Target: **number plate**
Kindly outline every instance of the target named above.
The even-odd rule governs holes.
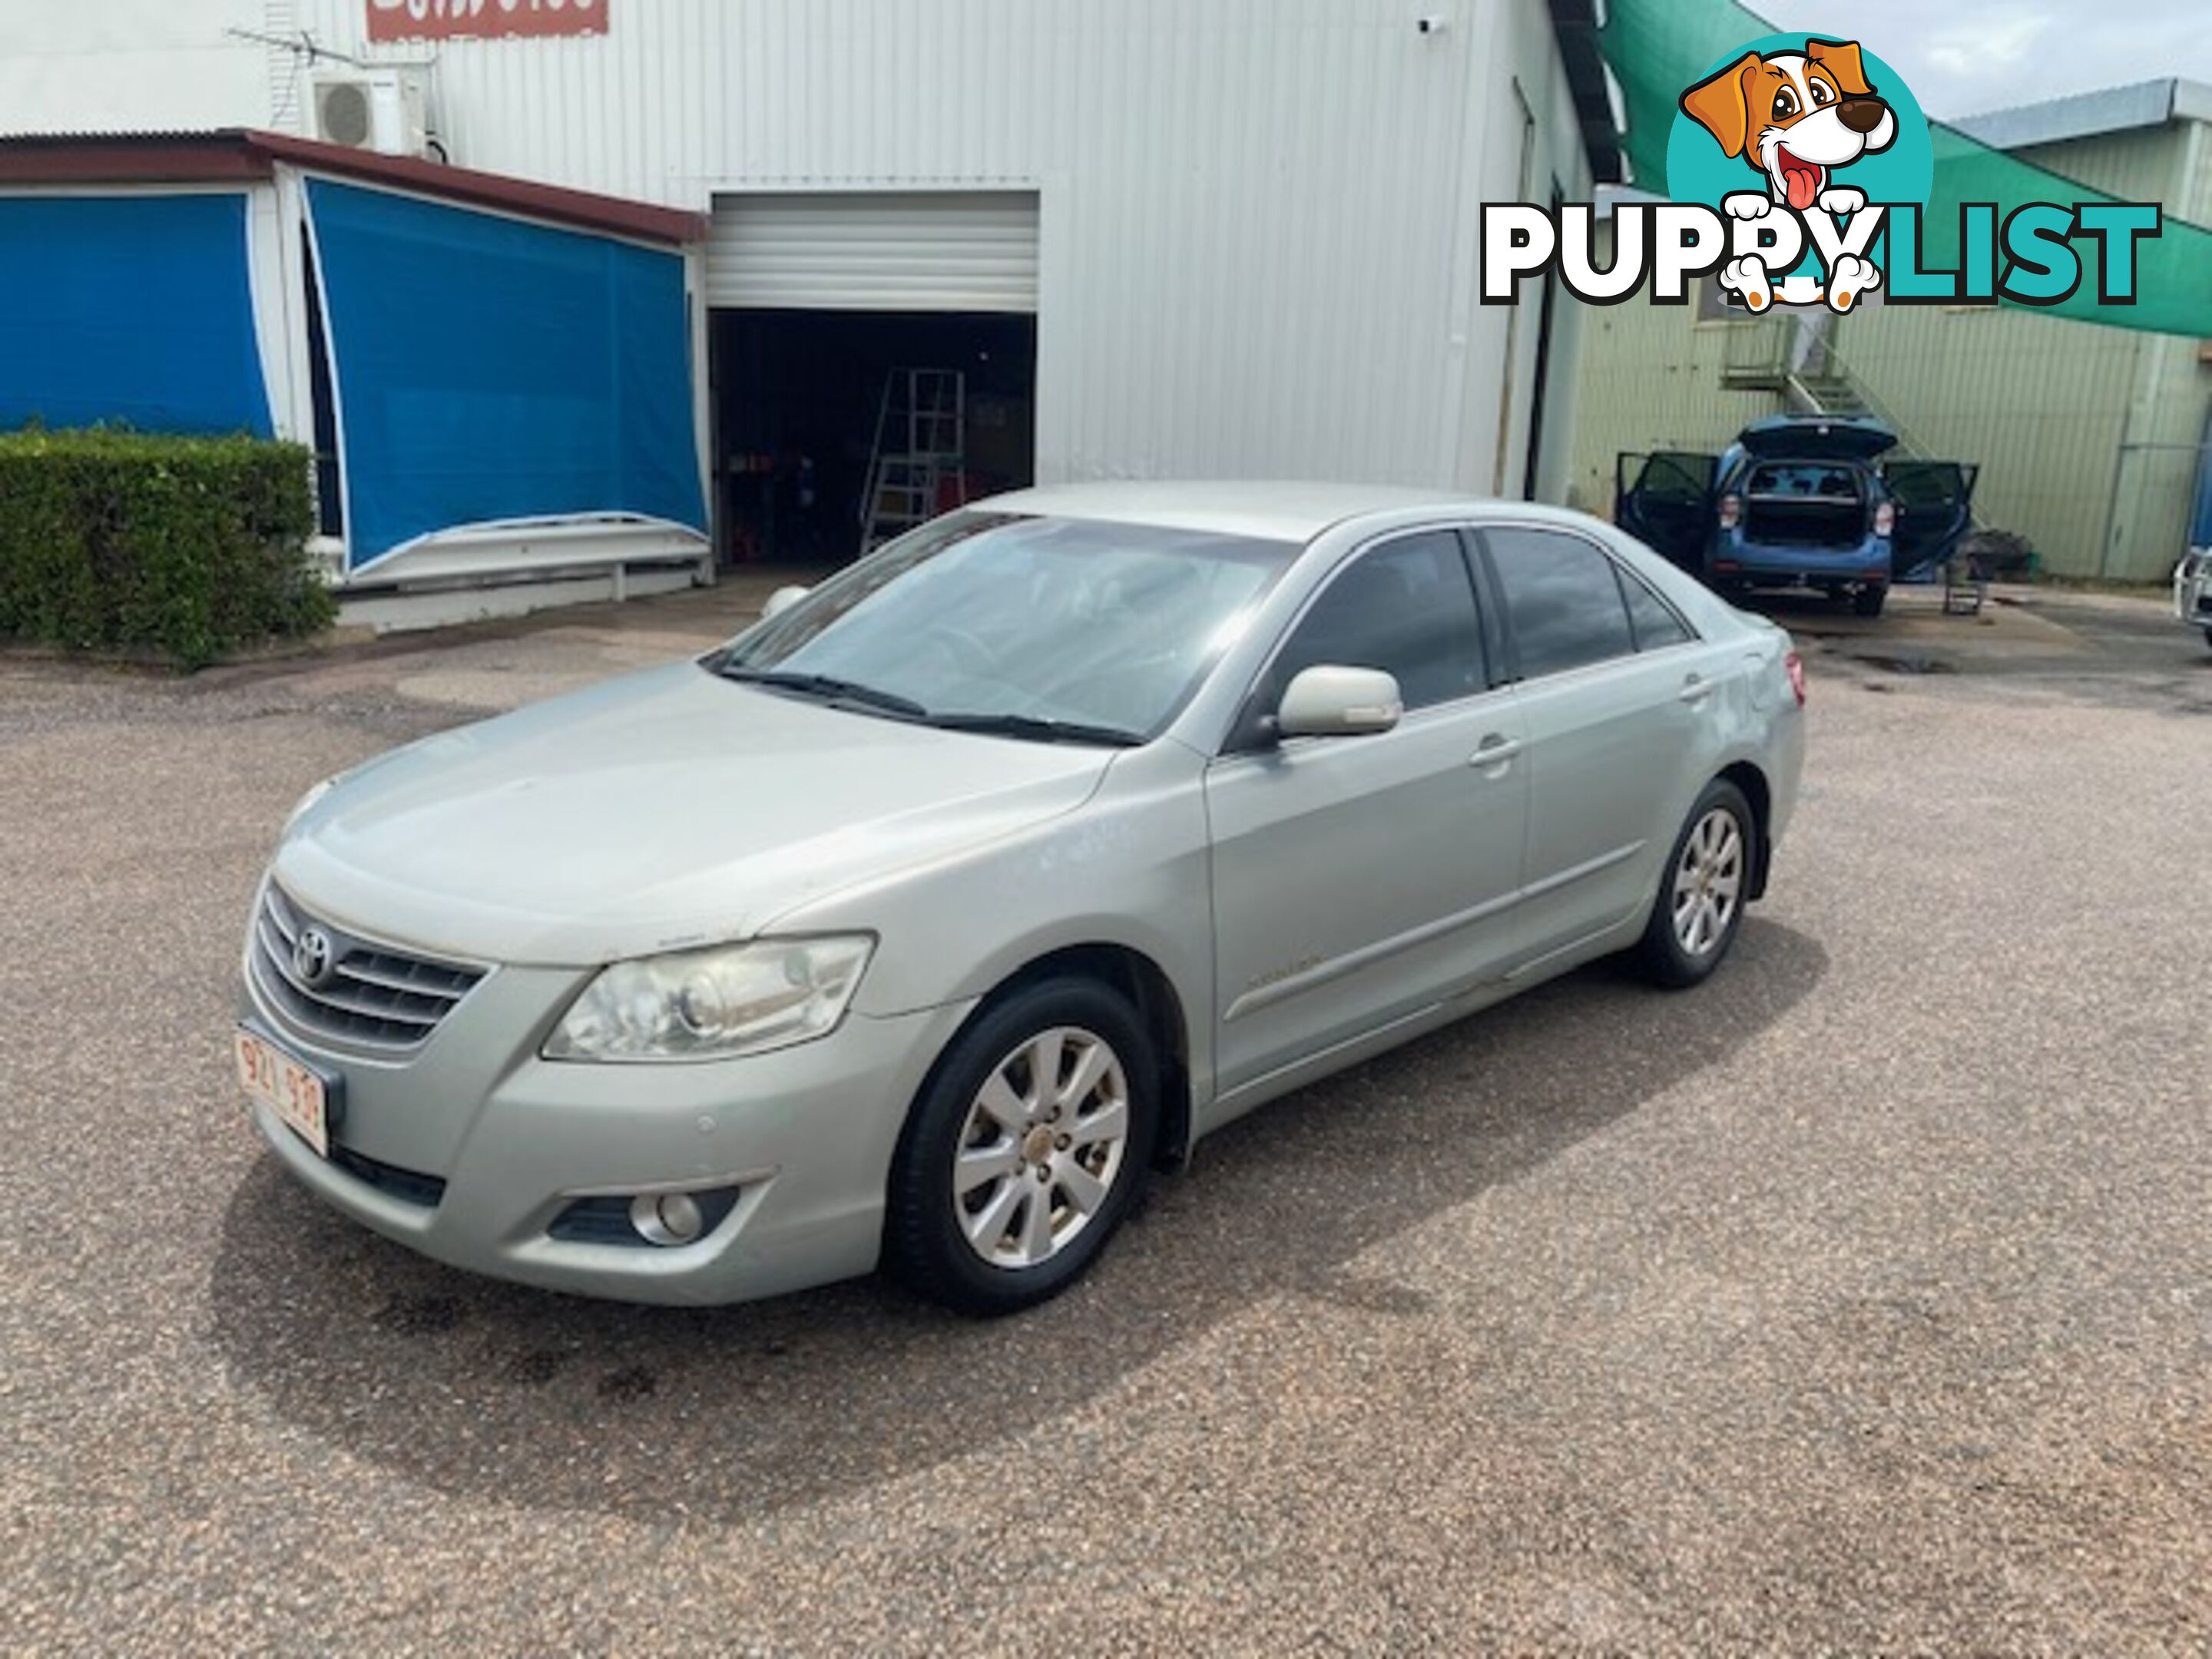
[[[321,1075],[255,1031],[241,1027],[234,1034],[234,1050],[240,1085],[249,1098],[266,1105],[322,1158],[330,1156],[328,1089]]]

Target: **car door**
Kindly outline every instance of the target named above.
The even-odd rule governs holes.
[[[1702,575],[1713,524],[1713,493],[1719,459],[1713,454],[1686,452],[1662,452],[1648,454],[1624,453],[1617,457],[1615,522],[1680,568]]]
[[[1953,461],[1893,460],[1883,465],[1881,475],[1892,499],[1894,520],[1892,538],[1892,570],[1896,580],[1925,579],[1942,565],[1972,524],[1971,503],[1978,467]]]
[[[1217,1087],[1224,1097],[1287,1066],[1426,1007],[1473,981],[1495,974],[1510,953],[1526,816],[1522,723],[1511,690],[1493,683],[1465,543],[1448,528],[1401,534],[1363,549],[1314,597],[1255,684],[1243,719],[1207,772],[1218,982]],[[1387,733],[1269,742],[1261,726],[1298,670],[1324,663],[1385,669],[1397,677],[1406,712]]]
[[[1730,666],[1657,592],[1592,539],[1570,531],[1524,525],[1493,525],[1480,532],[1485,569],[1505,628],[1509,664],[1525,726],[1530,797],[1522,924],[1526,964],[1573,948],[1619,923],[1644,903],[1690,796],[1704,780],[1692,775],[1711,737],[1719,680]]]

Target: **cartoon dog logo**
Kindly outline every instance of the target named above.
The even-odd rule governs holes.
[[[1749,52],[1684,92],[1680,109],[1713,135],[1728,157],[1740,157],[1766,180],[1766,191],[1733,192],[1722,200],[1723,210],[1739,220],[1761,219],[1783,206],[1802,212],[1815,208],[1836,216],[1856,212],[1866,205],[1863,191],[1832,182],[1837,170],[1890,147],[1899,132],[1894,112],[1866,79],[1857,43],[1808,39],[1802,52]],[[1827,296],[1832,308],[1844,312],[1858,294],[1880,284],[1880,273],[1869,261],[1855,256],[1841,259],[1828,275]],[[1763,311],[1771,299],[1771,284],[1763,260],[1753,255],[1732,260],[1718,273],[1722,285],[1741,292],[1752,310]]]

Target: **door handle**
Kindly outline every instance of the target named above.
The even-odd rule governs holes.
[[[1711,696],[1713,689],[1712,684],[1692,673],[1686,680],[1678,695],[1682,702],[1694,706],[1703,702]]]
[[[1522,740],[1492,733],[1484,738],[1468,761],[1470,765],[1487,770],[1495,768],[1502,768],[1522,750]]]

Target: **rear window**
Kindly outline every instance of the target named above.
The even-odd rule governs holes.
[[[1835,499],[1857,501],[1860,489],[1857,471],[1848,465],[1830,462],[1765,462],[1754,466],[1746,485],[1747,494],[1799,499]]]
[[[1527,526],[1493,526],[1482,531],[1516,643],[1521,677],[1530,679],[1635,653],[1636,647],[1622,591],[1610,560],[1597,547],[1572,535]]]
[[[1695,637],[1673,609],[1635,574],[1616,565],[1615,569],[1632,621],[1636,647],[1640,651],[1655,650],[1688,642]]]

